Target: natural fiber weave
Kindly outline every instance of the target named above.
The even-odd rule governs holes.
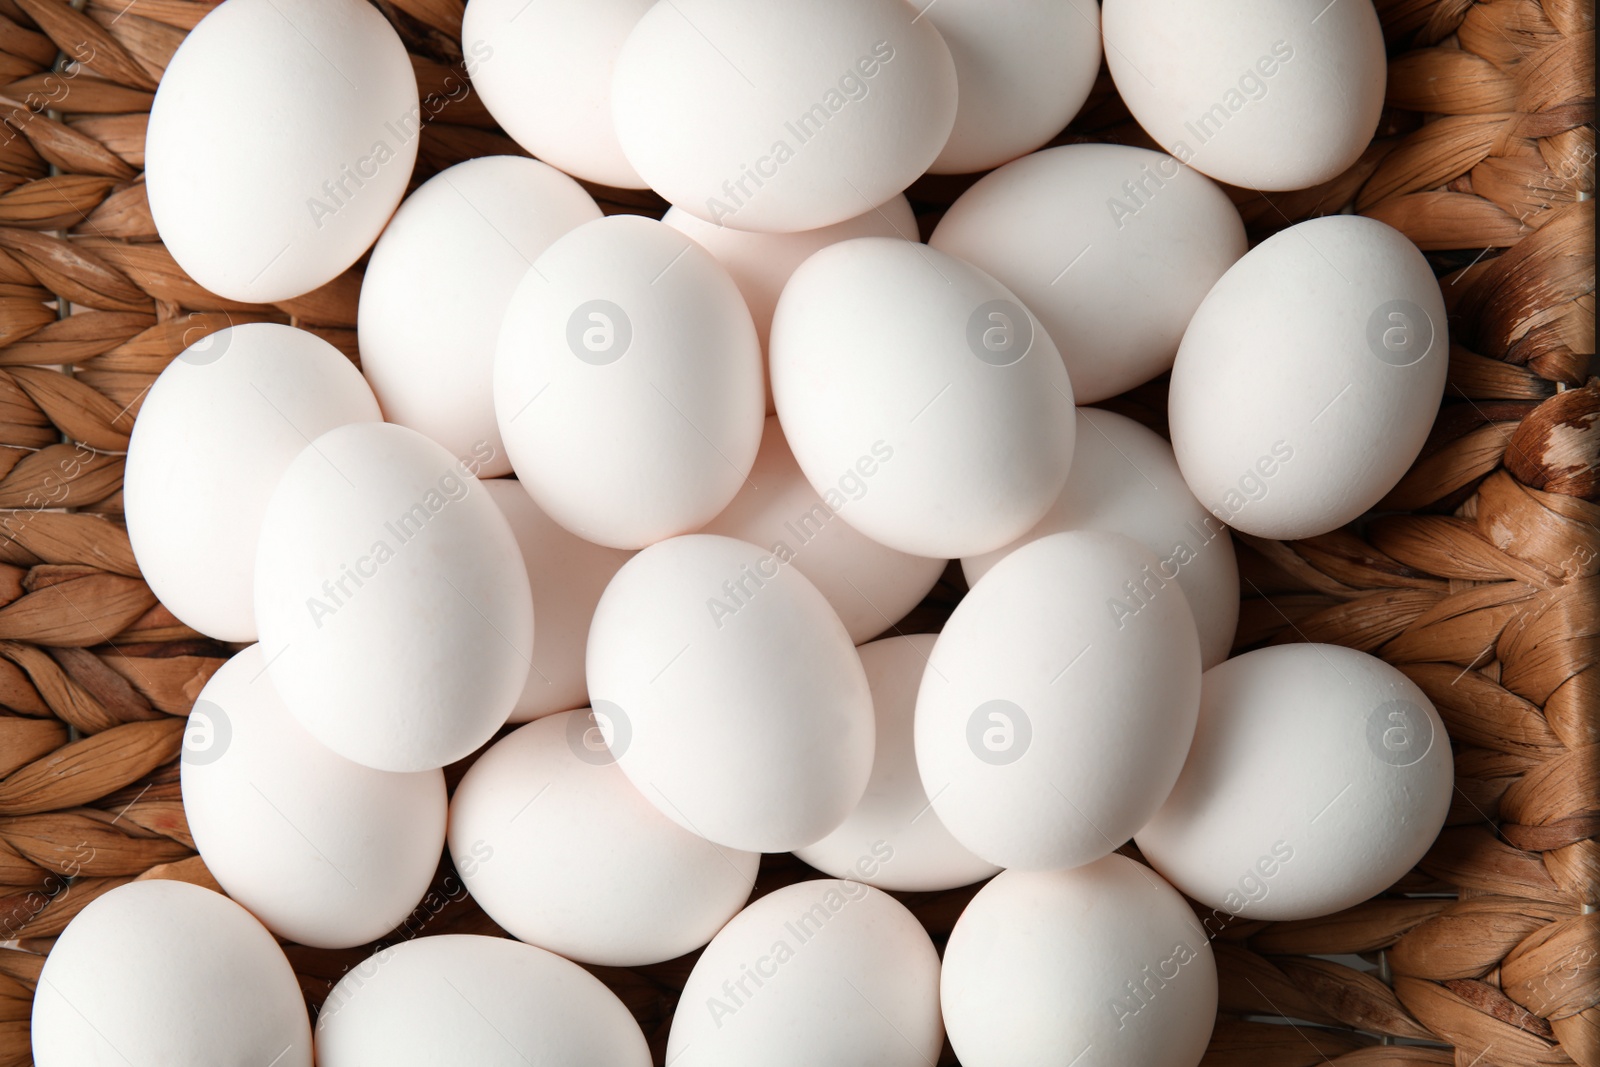
[[[1237,648],[1300,640],[1332,641],[1372,652],[1405,670],[1436,703],[1454,741],[1457,789],[1447,828],[1418,868],[1384,896],[1325,919],[1277,924],[1234,922],[1214,942],[1221,975],[1221,1014],[1205,1064],[1243,1067],[1600,1064],[1600,917],[1588,911],[1600,890],[1600,665],[1600,383],[1589,378],[1594,345],[1594,6],[1584,0],[1378,0],[1392,54],[1381,135],[1351,172],[1321,188],[1271,196],[1234,191],[1254,239],[1310,215],[1353,208],[1402,230],[1431,256],[1450,307],[1451,365],[1446,400],[1422,457],[1371,518],[1354,529],[1289,544],[1239,537],[1244,602]],[[144,389],[185,345],[231,321],[294,321],[354,356],[358,271],[276,308],[240,305],[205,292],[182,273],[157,241],[140,177],[147,110],[165,62],[212,3],[186,0],[0,0],[0,938],[16,945],[0,951],[0,1066],[28,1064],[31,994],[52,938],[94,897],[135,877],[172,877],[213,885],[186,832],[175,761],[189,705],[229,651],[180,625],[148,592],[120,527],[122,451]],[[380,1],[413,53],[426,116],[416,181],[466,157],[519,151],[494,125],[457,65],[463,0]],[[595,969],[636,1012],[658,1058],[690,958],[630,971]],[[448,931],[495,932],[446,865],[411,921],[387,940]],[[1103,78],[1064,139],[1148,144]],[[368,949],[333,952],[287,948],[313,1006]],[[973,890],[901,896],[941,941]],[[927,179],[910,192],[926,224],[970,179]],[[904,630],[935,628],[961,591],[955,569]],[[1164,420],[1164,383],[1109,404],[1160,428]],[[757,893],[809,875],[793,857],[767,858]],[[654,196],[593,189],[608,210],[661,211]],[[1368,974],[1323,957],[1356,953],[1379,966]]]

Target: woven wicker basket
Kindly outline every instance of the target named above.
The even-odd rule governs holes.
[[[1407,672],[1433,699],[1452,734],[1457,788],[1447,827],[1419,867],[1383,896],[1326,919],[1278,924],[1235,922],[1216,939],[1222,1006],[1206,1064],[1255,1067],[1600,1064],[1600,846],[1600,607],[1600,383],[1589,378],[1594,342],[1594,30],[1589,0],[1378,0],[1391,52],[1387,112],[1376,142],[1350,172],[1321,188],[1281,195],[1235,194],[1254,240],[1299,219],[1351,206],[1408,234],[1436,265],[1451,313],[1451,365],[1445,401],[1423,455],[1370,519],[1355,528],[1292,544],[1239,537],[1244,598],[1237,648],[1305,639],[1371,651]],[[188,707],[229,651],[178,624],[142,583],[120,522],[122,456],[143,391],[185,344],[232,322],[294,321],[354,356],[359,267],[316,292],[271,308],[218,299],[189,280],[157,241],[140,176],[147,111],[165,62],[211,2],[166,0],[0,0],[0,706],[0,942],[0,1029],[0,1067],[28,1064],[31,995],[53,938],[96,896],[135,877],[179,878],[215,887],[186,830],[175,760]],[[471,94],[458,66],[463,0],[380,1],[411,50],[427,116],[415,180],[468,157],[517,151]],[[635,1012],[659,1059],[691,957],[634,971],[595,969]],[[415,916],[387,941],[442,932],[499,932],[469,901],[446,861]],[[1102,78],[1089,104],[1062,139],[1149,144]],[[286,947],[313,1007],[370,948],[338,952]],[[941,942],[973,890],[901,896]],[[963,588],[953,569],[904,630],[935,629]],[[912,188],[925,228],[970,180],[938,179]],[[1109,405],[1161,429],[1165,386],[1157,382]],[[757,894],[810,875],[809,869],[787,855],[764,860]],[[592,189],[609,211],[661,211],[653,195]]]

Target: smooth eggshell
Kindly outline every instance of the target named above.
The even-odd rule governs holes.
[[[560,1064],[566,1067],[648,1067],[652,1062],[644,1036],[625,1005],[602,982],[577,965],[545,950],[502,937],[450,934],[419,937],[385,949],[347,971],[328,997],[316,1022],[317,1067],[435,1067],[440,1064],[470,1064],[474,1067],[527,1067],[531,1064]]]
[[[944,1035],[938,1001],[939,958],[930,938],[915,917],[890,895],[858,882],[820,879],[785,886],[759,899],[728,923],[694,964],[672,1022],[665,1058],[676,1067],[806,1067],[819,1064],[870,1064],[874,1067],[923,1067],[937,1060]]]
[[[1052,872],[1005,871],[978,892],[959,917],[945,949],[940,996],[951,1045],[965,1067],[1077,1062],[1087,1067],[1196,1067],[1211,1037],[1218,1001],[1218,975],[1210,940],[1181,896],[1142,865],[1116,854],[1072,870]]]
[[[906,553],[946,559],[993,550],[1022,535],[1046,513],[1068,476],[1074,430],[1073,397],[1065,366],[1046,332],[1010,291],[985,273],[949,255],[908,241],[861,237],[824,248],[797,268],[780,298],[773,322],[770,357],[773,391],[782,428],[800,467],[820,494],[840,493],[849,479],[867,487],[838,514],[872,539]]]
[[[825,501],[806,479],[785,442],[777,417],[767,418],[760,451],[744,487],[729,506],[700,532],[739,538],[783,555],[825,595],[857,644],[886,631],[912,610],[933,589],[945,567],[945,561],[906,554],[876,543],[839,517],[852,498],[865,491],[865,482],[850,482],[847,491],[834,490]]]
[[[1219,181],[1260,190],[1301,190],[1335,178],[1356,162],[1372,140],[1382,111],[1386,80],[1386,49],[1379,21],[1372,3],[1329,3],[1325,0],[1104,0],[1102,19],[1108,69],[1129,112],[1162,148]]]
[[[622,153],[611,118],[611,85],[615,58],[629,32],[652,4],[649,0],[469,0],[461,26],[467,68],[476,92],[497,122],[519,144],[540,159],[576,177],[612,187],[642,188],[646,185]]]
[[[311,1027],[296,976],[272,935],[244,909],[224,896],[186,882],[152,879],[123,884],[90,901],[69,923],[46,957],[32,1006],[31,1038],[33,1062],[40,1067],[83,1067],[120,1064],[192,1065],[270,1063],[278,1067],[311,1067]]]
[[[494,374],[495,406],[502,434],[519,480],[547,514],[580,537],[612,547],[637,548],[699,528],[721,511],[739,490],[754,460],[761,434],[762,382],[761,354],[748,310],[734,282],[709,253],[678,231],[642,216],[622,215],[593,221],[568,233],[539,257],[511,298],[498,343]]]
[[[1278,233],[1247,254],[1213,287],[1188,326],[1173,370],[1168,406],[1174,452],[1192,493],[1219,519],[1244,532],[1271,539],[1298,539],[1322,534],[1353,520],[1380,501],[1410,467],[1426,440],[1443,394],[1449,352],[1443,299],[1427,260],[1405,236],[1380,222],[1356,216],[1334,215],[1310,220]]]
[[[266,503],[283,472],[309,440],[348,422],[378,422],[382,416],[371,392],[349,359],[321,338],[286,325],[251,322],[200,336],[162,371],[145,396],[130,439],[124,483],[125,521],[141,574],[165,607],[191,628],[222,641],[247,642],[256,638],[252,588],[257,544]]]
[[[588,635],[587,670],[595,707],[622,725],[609,741],[623,771],[647,799],[680,825],[720,845],[751,851],[781,852],[812,843],[837,827],[860,800],[871,773],[874,743],[871,695],[864,672],[848,633],[821,593],[795,569],[758,546],[721,536],[689,535],[650,546],[624,565],[601,598]]]
[[[901,192],[931,164],[949,137],[957,109],[956,70],[938,30],[899,0],[811,0],[803,4],[766,4],[756,8],[737,0],[678,0],[653,6],[633,29],[616,60],[611,102],[618,138],[629,161],[650,186],[673,204],[708,221],[747,230],[785,232],[814,229],[845,221]]]
[[[443,774],[437,770],[398,774],[356,765],[321,745],[290,715],[265,674],[260,645],[253,645],[228,660],[206,684],[190,714],[180,768],[184,812],[198,852],[224,890],[278,936],[315,948],[345,948],[371,942],[399,926],[428,889],[444,843],[447,801]]]
[[[917,771],[914,748],[913,721],[918,687],[936,639],[934,634],[888,636],[858,649],[872,694],[877,729],[873,773],[860,803],[843,824],[819,842],[795,850],[796,857],[834,877],[855,879],[882,889],[915,892],[946,890],[977,882],[998,872],[999,868],[980,859],[955,840],[931,808]]]
[[[361,287],[357,326],[362,368],[388,420],[415,429],[465,459],[483,442],[494,450],[479,472],[482,477],[498,477],[512,470],[495,421],[492,384],[494,352],[505,307],[529,267],[554,240],[579,225],[601,217],[600,209],[580,185],[550,166],[521,157],[493,156],[458,163],[430,179],[403,202],[372,252]]]
[[[338,277],[372,245],[404,194],[417,155],[421,117],[417,83],[406,48],[384,15],[363,0],[232,0],[212,9],[184,39],[166,66],[150,112],[143,148],[148,203],[162,242],[186,273],[203,287],[232,300],[263,304],[297,297]]]
[[[939,636],[918,692],[914,728],[917,765],[934,810],[957,840],[982,858],[1001,866],[1037,870],[1073,867],[1102,857],[1130,838],[1161,805],[1182,767],[1196,719],[1201,677],[1199,640],[1182,588],[1156,574],[1160,561],[1148,549],[1119,534],[1083,530],[1054,534],[1022,546],[998,562],[958,605]]]
[[[1184,482],[1169,444],[1154,432],[1125,416],[1092,408],[1079,408],[1077,442],[1070,477],[1049,513],[1022,538],[998,551],[964,559],[961,564],[969,586],[976,584],[998,560],[1018,546],[1050,534],[1079,528],[1125,534],[1156,554],[1162,562],[1160,575],[1175,575],[1194,616],[1201,641],[1202,667],[1209,668],[1227,657],[1233,642],[1240,606],[1238,567],[1229,530],[1194,499]]]
[[[1211,918],[1220,926],[1233,916],[1274,921],[1312,918],[1348,908],[1387,889],[1421,859],[1442,827],[1453,792],[1453,762],[1444,724],[1426,695],[1400,671],[1367,653],[1326,644],[1293,644],[1258,649],[1206,671],[1198,725],[1189,757],[1169,799],[1135,838],[1148,861],[1179,889],[1214,911]]]
[[[524,649],[530,661],[529,676],[508,721],[525,722],[556,712],[583,707],[588,701],[584,668],[585,644],[594,609],[607,584],[632,553],[600,546],[577,537],[546,516],[515,479],[489,479],[481,482],[507,521],[517,541],[529,579],[538,634],[530,649]]]
[[[929,170],[936,174],[958,174],[988,170],[1042,146],[1062,130],[1083,105],[1093,86],[1101,63],[1100,8],[1093,0],[1013,0],[1004,4],[986,0],[924,0],[915,6],[936,28],[951,51],[959,86],[958,109],[951,135]]]
[[[661,221],[687,235],[707,250],[728,272],[738,286],[751,313],[764,354],[768,349],[772,316],[783,287],[796,268],[817,250],[840,241],[865,236],[895,237],[918,241],[918,225],[910,204],[903,195],[897,195],[882,204],[851,219],[822,228],[791,233],[758,233],[710,223],[678,207],[668,209]],[[767,415],[776,412],[767,383]]]
[[[583,963],[627,968],[666,961],[703,946],[745,903],[753,886],[760,855],[716,846],[662,815],[617,768],[603,735],[615,726],[586,709],[553,715],[515,730],[478,758],[459,785],[451,801],[449,840],[462,880],[473,897],[500,926],[519,938]]]
[[[1188,321],[1213,284],[1247,250],[1246,235],[1240,216],[1225,193],[1212,182],[1163,153],[1119,145],[1085,144],[1052,148],[1021,158],[984,177],[956,200],[929,238],[930,246],[967,260],[1005,284],[1039,319],[1063,355],[1077,403],[1093,403],[1121,393],[1170,369]]]
[[[338,428],[316,439],[290,464],[266,508],[256,569],[255,610],[269,677],[293,715],[315,738],[349,760],[382,770],[415,771],[441,767],[478,749],[506,720],[525,685],[534,622],[527,576],[515,538],[501,513],[465,465],[438,444],[406,428],[388,424],[363,424]]]

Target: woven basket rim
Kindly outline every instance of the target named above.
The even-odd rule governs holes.
[[[1432,698],[1452,733],[1458,789],[1446,830],[1419,866],[1388,893],[1331,917],[1290,923],[1231,922],[1215,936],[1222,1003],[1206,1066],[1600,1064],[1600,919],[1593,914],[1600,880],[1600,693],[1600,367],[1594,363],[1594,29],[1588,0],[1376,0],[1390,50],[1387,110],[1373,145],[1345,175],[1315,189],[1277,195],[1229,189],[1255,242],[1292,220],[1347,209],[1389,223],[1419,245],[1439,275],[1450,315],[1451,367],[1444,405],[1422,457],[1371,517],[1328,535],[1283,544],[1235,534],[1245,595],[1236,650],[1295,640],[1329,641],[1373,652],[1406,672]],[[28,1009],[44,954],[71,917],[99,895],[135,877],[172,877],[218,888],[193,850],[177,791],[176,757],[189,704],[230,650],[186,629],[141,581],[120,522],[121,455],[145,388],[188,341],[235,322],[284,321],[318,333],[354,359],[359,268],[307,296],[260,308],[218,299],[188,279],[156,240],[141,182],[143,119],[166,59],[214,0],[0,0],[0,454],[0,941],[0,1066],[29,1063]],[[406,41],[429,114],[414,182],[473,155],[522,154],[461,84],[460,0],[374,0]],[[643,969],[592,968],[636,1013],[658,1061],[691,957]],[[1099,140],[1153,146],[1121,110],[1102,68],[1100,84],[1058,143]],[[431,891],[443,904],[395,935],[500,931],[453,889],[446,859]],[[365,952],[286,948],[313,1007]],[[941,942],[973,889],[898,895]],[[923,228],[976,177],[922,179],[909,191]],[[1164,385],[1159,381],[1101,405],[1164,430]],[[901,629],[933,629],[962,592],[957,567]],[[584,184],[609,212],[661,213],[659,197]],[[817,873],[790,857],[765,858],[755,895]]]

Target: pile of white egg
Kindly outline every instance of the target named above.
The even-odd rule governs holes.
[[[1229,920],[1323,916],[1387,889],[1419,859],[1443,823],[1453,782],[1447,736],[1423,691],[1376,657],[1322,644],[1273,645],[1229,659],[1240,602],[1230,528],[1271,539],[1333,531],[1378,503],[1419,452],[1443,390],[1448,347],[1440,289],[1419,250],[1384,224],[1342,213],[1287,227],[1252,250],[1223,183],[1300,190],[1343,173],[1372,139],[1383,97],[1385,49],[1371,0],[917,0],[470,0],[463,25],[466,74],[497,121],[535,157],[474,158],[408,189],[423,115],[405,47],[377,9],[360,0],[225,0],[172,57],[149,120],[148,197],[166,247],[198,282],[230,300],[281,302],[329,282],[370,250],[358,309],[361,370],[313,333],[256,322],[207,335],[166,368],[144,400],[127,457],[126,524],[146,580],[179,620],[240,650],[198,695],[182,761],[183,804],[200,854],[231,900],[185,883],[140,880],[96,899],[54,945],[35,999],[32,1042],[40,1067],[74,1064],[650,1064],[648,1042],[620,1000],[581,966],[646,966],[699,950],[663,1051],[677,1067],[933,1064],[946,1037],[966,1067],[1057,1063],[1192,1067],[1206,1046],[1218,1000],[1211,940]],[[312,1024],[277,938],[323,949],[364,945],[408,923],[446,848],[469,893],[512,937],[406,936],[345,974]],[[1121,97],[1161,151],[1099,144],[1044,148],[1087,99],[1103,53]],[[957,200],[924,244],[903,192],[918,176],[994,169]],[[946,890],[988,879],[940,950],[895,892]],[[1087,407],[1170,371],[1171,442],[1119,414]],[[972,586],[938,636],[897,627],[955,558]],[[673,204],[664,220],[603,213],[578,180],[655,190]],[[749,901],[761,853],[789,851],[825,874]],[[450,798],[441,769],[480,753]],[[1132,839],[1150,866],[1111,854]]]

